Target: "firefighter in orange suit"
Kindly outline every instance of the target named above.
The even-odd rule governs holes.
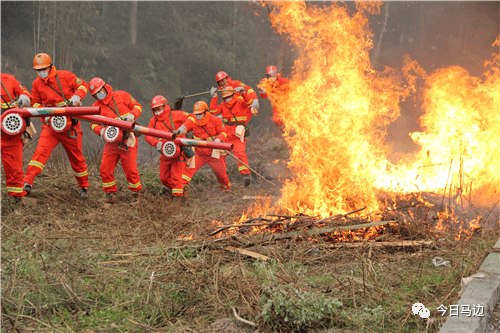
[[[274,99],[278,98],[287,92],[289,83],[288,79],[282,77],[278,72],[276,66],[268,66],[266,70],[266,78],[268,82],[267,86],[270,86],[270,90],[269,92],[271,101],[272,103]],[[279,129],[283,131],[284,127],[284,124],[280,116],[279,111],[273,103],[273,121]],[[260,98],[268,98],[268,94],[263,86],[258,86]]]
[[[223,122],[221,119],[211,114],[207,104],[203,101],[199,101],[194,104],[193,115],[196,119],[192,129],[194,139],[221,142],[225,141],[227,136]],[[225,152],[215,149],[196,147],[195,168],[186,168],[182,176],[184,180],[185,184],[189,184],[193,176],[199,168],[206,164],[210,166],[216,176],[220,186],[221,190],[229,190],[231,186],[226,169]],[[189,124],[186,129],[190,130]]]
[[[216,74],[216,81],[218,85],[219,89],[230,88],[234,89],[237,92],[244,98],[246,107],[248,108],[247,118],[249,122],[253,115],[258,115],[259,106],[258,99],[256,92],[249,86],[242,82],[238,80],[233,80],[228,76],[226,72],[221,71]]]
[[[244,185],[249,186],[251,181],[250,177],[251,173],[247,166],[248,164],[248,160],[245,149],[245,137],[246,125],[248,121],[247,112],[247,101],[244,97],[230,89],[224,89],[222,93],[223,102],[217,105],[218,97],[213,87],[212,90],[212,99],[210,105],[210,112],[215,115],[221,115],[225,125],[227,136],[226,143],[230,143],[234,145],[233,152],[236,157],[244,163],[237,161],[239,173],[244,176]]]
[[[8,135],[2,131],[1,136],[1,158],[5,173],[7,193],[13,197],[17,209],[19,209],[22,199],[27,193],[23,188],[23,172],[22,168],[23,152],[24,143],[22,137],[24,133],[13,135]],[[20,84],[13,75],[1,73],[1,106],[2,114],[7,110],[14,107],[31,107],[30,94],[26,88]]]
[[[89,185],[86,161],[82,151],[82,140],[83,132],[78,121],[74,119],[68,119],[69,129],[57,133],[50,125],[50,117],[41,118],[43,124],[38,145],[26,171],[24,178],[24,190],[30,194],[35,177],[41,173],[54,148],[61,142],[68,156],[74,174],[80,188],[80,197],[85,200],[88,196],[87,189]],[[38,77],[33,82],[31,93],[33,107],[47,107],[80,106],[83,99],[87,93],[87,83],[69,71],[61,70],[56,70],[49,55],[44,53],[38,53],[33,60],[33,66]]]
[[[164,96],[158,95],[153,98],[151,102],[151,109],[154,116],[151,119],[148,126],[150,128],[172,133],[176,133],[186,122],[193,124],[195,120],[190,117],[189,113],[177,110],[171,110],[168,104],[167,100]],[[172,198],[177,201],[184,196],[182,176],[186,166],[186,155],[179,145],[175,145],[175,153],[170,157],[160,155],[160,180],[163,185],[172,190]],[[157,148],[158,151],[161,151],[163,145],[166,140],[157,138],[150,136],[145,136],[145,140],[152,146]],[[185,137],[187,131],[185,125],[182,130],[181,137]],[[191,127],[192,125],[187,125]]]
[[[133,206],[138,205],[140,200],[139,192],[142,188],[139,173],[137,167],[137,160],[138,142],[133,133],[126,133],[122,141],[118,143],[113,143],[107,142],[104,148],[101,161],[100,172],[102,180],[102,187],[106,194],[105,203],[114,203],[116,199],[116,194],[117,188],[114,173],[115,168],[120,160],[128,183],[128,187],[133,193],[133,200],[129,203]],[[101,108],[101,116],[134,122],[141,115],[142,107],[130,94],[124,91],[114,91],[112,87],[100,78],[96,77],[89,81],[90,94],[97,100],[92,105]],[[98,124],[92,122],[91,129],[98,135],[103,137],[106,128]]]

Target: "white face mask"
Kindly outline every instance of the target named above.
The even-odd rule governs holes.
[[[38,71],[38,73],[39,77],[43,78],[43,79],[47,77],[49,73],[49,70],[45,70],[47,71]]]
[[[205,115],[205,113],[200,113],[195,115],[198,120],[204,119],[203,118]]]
[[[103,100],[107,95],[107,93],[103,91],[100,91],[102,92],[98,92],[96,95],[96,98],[99,100]]]
[[[159,110],[154,112],[153,111],[154,115],[158,116],[159,115],[163,112],[163,110]]]
[[[224,102],[228,103],[233,99],[232,95],[231,97],[224,98]]]

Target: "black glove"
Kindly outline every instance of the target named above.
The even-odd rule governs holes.
[[[181,110],[184,98],[184,96],[182,97],[180,97],[175,100],[174,101],[173,106],[173,110]]]

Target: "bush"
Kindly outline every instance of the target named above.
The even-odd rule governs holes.
[[[293,332],[309,331],[316,328],[323,328],[331,325],[333,320],[333,314],[335,310],[343,305],[337,298],[331,299],[316,293],[298,290],[291,285],[286,285],[277,287],[265,286],[261,299],[262,311],[259,316],[269,328],[276,329],[285,330]]]

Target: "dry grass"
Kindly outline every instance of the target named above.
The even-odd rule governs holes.
[[[438,237],[429,229],[430,218],[425,208],[401,209],[384,213],[383,218],[399,221],[382,233],[399,239],[432,240],[431,246],[334,248],[329,237],[299,237],[259,243],[252,235],[243,234],[222,238],[207,237],[214,230],[213,219],[228,224],[239,218],[253,202],[243,196],[279,195],[279,191],[256,179],[250,188],[243,187],[234,168],[229,173],[234,188],[229,192],[220,191],[210,170],[201,170],[190,186],[188,203],[176,205],[162,192],[158,177],[158,165],[146,156],[141,168],[141,179],[145,187],[142,204],[138,208],[130,207],[131,194],[121,171],[117,172],[118,202],[110,207],[104,205],[99,176],[95,169],[91,170],[90,198],[83,202],[79,199],[75,181],[60,161],[54,161],[36,181],[32,196],[22,215],[13,215],[10,199],[2,188],[2,327],[5,331],[90,332],[251,332],[257,329],[264,332],[309,331],[347,332],[436,332],[442,320],[438,318],[430,325],[410,313],[413,302],[423,302],[431,311],[441,304],[456,304],[461,278],[473,274],[477,258],[491,247],[500,236],[499,226],[489,221],[487,233],[479,231],[470,237],[458,240],[451,234]],[[262,313],[265,302],[273,297],[273,292],[287,293],[291,300],[300,301],[301,292],[342,302],[342,307],[306,326],[288,321],[277,315],[266,318]],[[254,165],[275,159],[278,152],[250,151],[250,161]],[[272,258],[266,262],[229,251],[229,246],[247,250]],[[432,260],[436,255],[452,262],[449,266],[433,267]],[[235,319],[233,306],[240,317],[257,324],[253,327]],[[369,216],[340,220],[344,224],[361,222]],[[196,238],[192,241],[180,239],[181,235],[192,235]]]

